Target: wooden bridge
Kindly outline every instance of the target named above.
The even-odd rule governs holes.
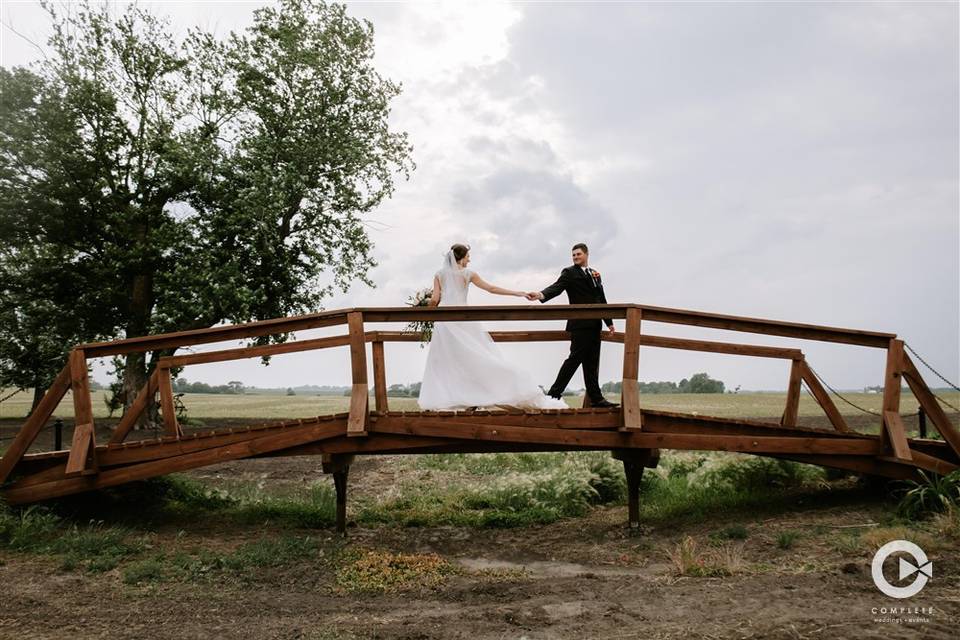
[[[896,335],[631,304],[600,305],[488,306],[420,308],[358,308],[76,346],[68,361],[0,459],[0,494],[11,504],[30,503],[238,459],[269,456],[322,455],[324,471],[333,475],[337,496],[337,526],[344,527],[348,468],[356,455],[420,453],[609,450],[623,462],[627,480],[630,526],[638,526],[638,489],[644,467],[656,467],[660,449],[721,450],[776,457],[891,478],[918,478],[919,469],[945,474],[960,467],[960,433],[941,408]],[[370,325],[419,321],[543,321],[612,318],[625,321],[625,332],[605,335],[603,339],[623,344],[622,407],[549,410],[389,411],[385,372],[385,343],[419,341],[421,336],[400,331],[367,331]],[[352,387],[349,412],[251,427],[208,430],[184,434],[176,419],[170,368],[336,347],[350,348]],[[782,417],[777,423],[641,409],[638,383],[640,346],[780,359],[790,362],[788,390]],[[859,433],[850,428],[798,349],[678,338],[646,334],[640,329],[643,321],[846,344],[887,350],[880,435]],[[105,444],[96,442],[88,380],[87,359],[176,348],[341,325],[346,325],[346,334],[284,343],[163,357]],[[28,453],[30,447],[68,390],[72,390],[75,426],[69,450]],[[907,438],[899,410],[901,388],[905,380],[943,440]],[[818,429],[797,426],[801,384],[805,382],[833,427]],[[132,428],[159,392],[164,435],[130,441]],[[562,341],[569,338],[565,331],[493,331],[498,342]],[[367,343],[371,344],[373,401],[371,409]]]

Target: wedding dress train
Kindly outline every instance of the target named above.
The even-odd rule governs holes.
[[[478,321],[445,321],[435,323],[430,344],[418,402],[422,410],[456,410],[474,407],[512,406],[523,408],[558,409],[570,408],[564,401],[545,395],[530,375],[514,366],[504,358],[497,345]],[[441,306],[466,305],[471,270],[459,267],[450,252],[447,257],[445,267],[437,274],[441,283]]]

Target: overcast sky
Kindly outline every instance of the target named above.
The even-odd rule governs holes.
[[[351,14],[374,22],[380,73],[404,84],[392,115],[394,128],[409,131],[418,169],[370,219],[378,267],[371,273],[377,288],[359,285],[329,301],[326,308],[401,305],[414,290],[427,286],[452,242],[470,243],[474,267],[486,280],[515,289],[543,288],[569,263],[570,245],[583,240],[591,246],[591,265],[602,272],[609,301],[639,303],[897,333],[955,382],[960,368],[960,258],[958,4],[913,2],[900,4],[828,3],[393,4],[349,3]],[[876,350],[647,323],[649,333],[802,347],[812,365],[834,386],[853,388],[882,383],[883,354]],[[266,368],[253,361],[188,367],[184,377],[216,383],[239,379],[250,385],[349,384],[348,353],[340,351],[279,356]],[[641,353],[641,380],[678,380],[700,370],[745,389],[785,388],[788,363],[645,348]],[[140,3],[168,16],[179,32],[198,24],[222,35],[247,26],[258,3],[200,1]],[[2,1],[2,65],[26,65],[42,55],[9,27],[42,45],[50,31],[45,15],[36,3]],[[512,359],[549,385],[566,349],[559,344],[502,345]],[[388,383],[420,380],[426,352],[413,344],[387,347]],[[600,380],[619,379],[621,346],[605,345]],[[471,303],[520,303],[473,290]],[[298,339],[331,332],[298,333]]]

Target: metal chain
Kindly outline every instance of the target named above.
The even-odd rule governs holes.
[[[813,372],[817,379],[835,395],[846,403],[862,412],[878,416],[882,416],[880,413],[867,409],[856,404],[846,398],[824,380],[814,368],[807,363],[809,368]]]
[[[22,387],[20,388],[16,389],[12,392],[6,396],[2,398],[0,398],[0,403],[4,402],[12,397],[25,389]]]
[[[908,343],[904,342],[904,346],[926,366],[931,371],[944,382],[953,389],[960,392],[960,387],[954,384],[936,370],[913,349]]]
[[[952,383],[935,369],[906,342],[904,342],[904,346],[923,364],[932,372],[950,387],[957,391],[960,391],[960,387]],[[941,397],[931,391],[931,393],[938,401],[954,410],[956,412],[960,413],[960,409],[959,409]]]

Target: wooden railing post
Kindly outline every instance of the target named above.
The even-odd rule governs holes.
[[[800,360],[794,359],[792,361],[786,399],[786,405],[781,421],[782,426],[794,427],[797,425],[802,375]]]
[[[347,319],[350,341],[352,378],[352,389],[347,431],[347,436],[367,436],[366,427],[368,421],[369,405],[366,353],[363,318],[362,312],[348,312]]]
[[[902,379],[902,374],[904,363],[903,341],[895,338],[889,341],[887,353],[882,412],[882,419],[880,439],[885,450],[891,449],[895,457],[902,460],[911,460],[912,458],[903,423],[899,413]]]
[[[81,349],[75,349],[70,352],[69,360],[71,383],[71,390],[73,399],[75,419],[72,442],[65,470],[66,476],[86,475],[97,472],[95,428],[93,418],[85,351]]]
[[[622,430],[637,429],[642,429],[642,415],[639,403],[639,355],[642,314],[640,308],[627,308],[625,323],[623,373],[621,389],[621,400],[623,421]]]
[[[171,372],[169,368],[158,366],[156,370],[158,377],[158,386],[160,394],[162,419],[164,423],[164,429],[165,435],[178,438],[183,434],[177,420],[172,387]]]
[[[382,340],[377,339],[372,341],[372,350],[374,381],[375,401],[376,410],[381,413],[386,413],[388,410],[388,400],[385,373],[384,344]]]

